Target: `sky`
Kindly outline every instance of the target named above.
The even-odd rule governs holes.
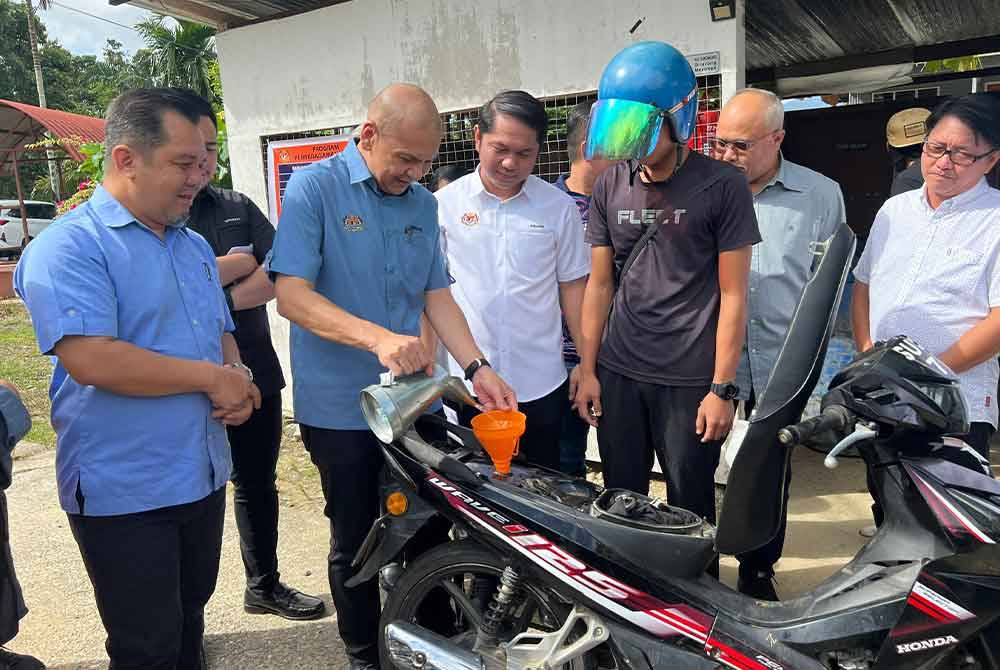
[[[55,39],[70,52],[79,55],[87,54],[100,55],[108,38],[115,39],[123,43],[125,49],[132,54],[143,45],[136,32],[101,20],[101,18],[130,27],[152,15],[150,12],[127,5],[123,5],[112,7],[107,0],[55,0],[51,9],[39,12],[40,19],[44,24],[50,39]],[[81,13],[82,11],[100,18],[95,18]]]

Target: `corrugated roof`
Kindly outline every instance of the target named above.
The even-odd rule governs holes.
[[[39,140],[48,132],[58,139],[78,138],[84,142],[103,142],[105,136],[103,119],[92,117],[0,99],[0,172],[11,162],[11,149],[20,149]],[[78,161],[84,158],[72,144],[63,144],[69,155]]]
[[[129,4],[160,13],[208,24],[220,29],[232,28],[248,24],[290,16],[349,1],[348,0],[161,0],[109,0],[109,4],[113,6]]]

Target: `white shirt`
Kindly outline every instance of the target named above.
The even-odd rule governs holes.
[[[590,254],[577,206],[571,197],[553,185],[530,175],[518,195],[503,201],[485,190],[477,170],[459,179],[437,192],[442,245],[454,283],[451,291],[467,319],[476,342],[499,375],[509,383],[523,402],[538,399],[557,389],[567,377],[562,355],[559,283],[576,280],[590,273]],[[448,356],[449,372],[461,378],[465,373],[453,357]]]
[[[935,354],[943,353],[989,314],[991,308],[1000,307],[1000,191],[989,187],[984,178],[973,189],[945,201],[934,211],[926,199],[926,187],[900,194],[887,200],[875,218],[864,252],[855,269],[856,279],[870,286],[869,320],[873,342],[906,333]],[[969,405],[971,422],[987,422],[996,427],[998,417],[996,396],[999,371],[996,357],[959,375],[963,392]]]

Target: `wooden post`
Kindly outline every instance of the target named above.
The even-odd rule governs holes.
[[[22,184],[19,173],[17,154],[13,152],[12,158],[17,197],[18,197],[22,223],[23,236],[22,241],[22,250],[27,243],[29,238],[29,230],[24,199]]]

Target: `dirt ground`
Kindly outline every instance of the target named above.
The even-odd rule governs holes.
[[[324,596],[331,614],[319,621],[294,623],[271,616],[249,615],[242,611],[243,574],[235,525],[230,511],[227,516],[221,568],[217,589],[206,613],[208,662],[212,669],[304,670],[346,667],[336,630],[324,567],[330,530],[322,514],[322,497],[315,471],[299,441],[288,438],[279,467],[279,485],[281,490],[280,561],[283,579],[299,589]],[[54,474],[54,451],[21,445],[13,484],[8,492],[12,544],[16,566],[30,612],[21,623],[21,632],[8,646],[14,650],[34,654],[56,670],[105,668],[104,635],[93,599],[93,594],[64,514],[59,510]],[[778,569],[777,588],[781,597],[792,597],[823,580],[849,559],[864,542],[857,530],[870,522],[869,499],[862,470],[858,461],[846,461],[834,471],[823,468],[820,457],[801,449],[796,452],[787,545]],[[722,559],[722,581],[735,585],[735,560]]]

